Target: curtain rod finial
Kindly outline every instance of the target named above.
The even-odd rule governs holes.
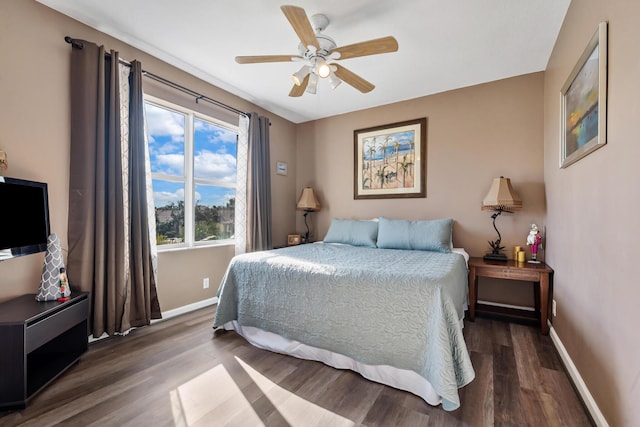
[[[83,49],[84,48],[84,44],[68,36],[65,36],[64,40],[68,43],[72,45],[72,47],[77,47],[75,48]]]

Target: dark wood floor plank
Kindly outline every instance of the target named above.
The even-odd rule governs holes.
[[[542,372],[545,383],[549,390],[548,395],[552,397],[555,404],[558,417],[562,425],[569,426],[587,426],[592,424],[592,420],[584,410],[584,405],[579,397],[576,393],[568,377],[563,371],[543,368]],[[554,396],[566,396],[561,400],[556,400]]]
[[[539,335],[533,343],[542,368],[560,371],[564,370],[561,360],[551,340],[544,336]]]
[[[492,335],[491,328],[492,320],[484,318],[477,317],[475,322],[466,322],[463,332],[465,337],[465,341],[469,352],[485,353],[490,354],[492,350]]]
[[[292,392],[296,392],[313,377],[317,375],[321,375],[320,371],[327,367],[323,363],[304,360],[303,359],[291,358],[293,363],[297,366],[297,369],[283,379],[280,383],[282,387]]]
[[[471,352],[472,363],[476,372],[476,376],[474,380],[460,391],[461,401],[461,407],[455,411],[459,420],[465,425],[477,425],[488,426],[493,425],[494,419],[494,389],[493,362],[491,354]],[[479,400],[478,396],[485,396]]]
[[[364,416],[369,410],[383,389],[382,385],[370,381],[352,371],[344,370],[340,376],[332,383],[327,392],[313,402],[325,408],[329,407],[336,413],[358,424],[363,422]]]
[[[508,322],[496,320],[492,320],[491,325],[493,344],[497,344],[503,346],[511,347],[513,345],[512,342],[510,328]]]
[[[460,390],[461,408],[447,413],[441,406],[431,406],[413,394],[372,382],[351,371],[334,369],[318,362],[299,359],[256,348],[234,332],[215,334],[211,326],[216,308],[210,307],[134,330],[128,336],[111,338],[92,343],[80,361],[30,401],[28,407],[22,410],[0,412],[0,426],[139,426],[165,427],[186,426],[398,426],[497,426],[542,425],[582,426],[593,424],[572,385],[548,336],[540,335],[537,327],[514,324],[483,318],[465,324],[464,333],[476,374],[474,381]]]
[[[493,354],[493,360],[494,400],[494,417],[496,426],[507,426],[526,425],[526,420],[523,416],[523,412],[519,393],[520,387],[520,382],[518,376],[517,364],[513,347],[509,347],[495,344]]]
[[[363,421],[363,425],[370,427],[403,426],[413,423],[416,417],[420,416],[424,421],[424,425],[429,425],[429,416],[424,414],[419,414],[414,411],[406,411],[405,408],[397,404],[399,391],[391,389],[384,389],[377,398]],[[409,413],[417,415],[409,417]]]
[[[515,323],[510,325],[512,336],[514,352],[515,356],[520,387],[532,390],[544,391],[540,371],[541,365],[536,352],[532,345],[532,340],[531,336],[534,330],[531,327]]]
[[[531,389],[521,388],[519,391],[522,410],[523,410],[523,417],[527,422],[527,426],[554,425],[560,425],[558,417],[554,406],[550,400],[545,397],[544,394]]]

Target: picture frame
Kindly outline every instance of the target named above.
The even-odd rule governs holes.
[[[288,172],[288,165],[287,163],[278,161],[277,163],[276,161],[276,174],[286,176]]]
[[[413,198],[426,198],[426,181],[427,145],[426,141],[427,125],[427,117],[356,130],[354,132],[354,199]]]
[[[289,234],[287,240],[287,242],[288,246],[292,246],[301,244],[301,235],[297,234]]]
[[[607,22],[601,22],[567,79],[561,90],[560,149],[560,168],[565,168],[606,144],[607,96]]]

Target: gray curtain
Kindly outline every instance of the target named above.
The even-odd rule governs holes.
[[[110,334],[125,333],[132,327],[149,324],[151,319],[161,317],[157,297],[155,279],[151,269],[145,188],[143,112],[140,63],[134,62],[131,72],[130,85],[129,113],[129,146],[125,158],[128,157],[128,182],[123,183],[123,176],[127,175],[123,169],[121,143],[122,135],[119,60],[118,52],[113,51],[107,56],[103,47],[82,40],[83,49],[73,46],[71,60],[71,131],[68,234],[69,249],[67,267],[71,287],[91,293],[91,332],[95,338],[106,332]]]
[[[271,200],[269,124],[268,118],[260,116],[255,113],[250,113],[248,140],[247,205],[247,252],[272,249],[272,237],[271,233],[272,225]]]

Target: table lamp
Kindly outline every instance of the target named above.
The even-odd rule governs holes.
[[[307,217],[309,213],[314,211],[318,211],[322,208],[315,195],[314,190],[310,187],[304,188],[296,206],[297,210],[301,210],[304,211],[304,220],[306,228],[306,233],[302,239],[302,243],[309,243],[310,237],[310,232],[309,227],[307,221]]]
[[[493,210],[494,212],[491,216],[493,220],[493,226],[498,235],[497,241],[489,241],[492,251],[484,256],[484,260],[491,260],[506,261],[508,257],[500,251],[505,248],[501,245],[501,236],[496,226],[496,218],[504,212],[513,213],[513,211],[522,209],[522,201],[513,189],[509,178],[505,178],[502,176],[499,178],[495,178],[482,204],[482,210]]]

